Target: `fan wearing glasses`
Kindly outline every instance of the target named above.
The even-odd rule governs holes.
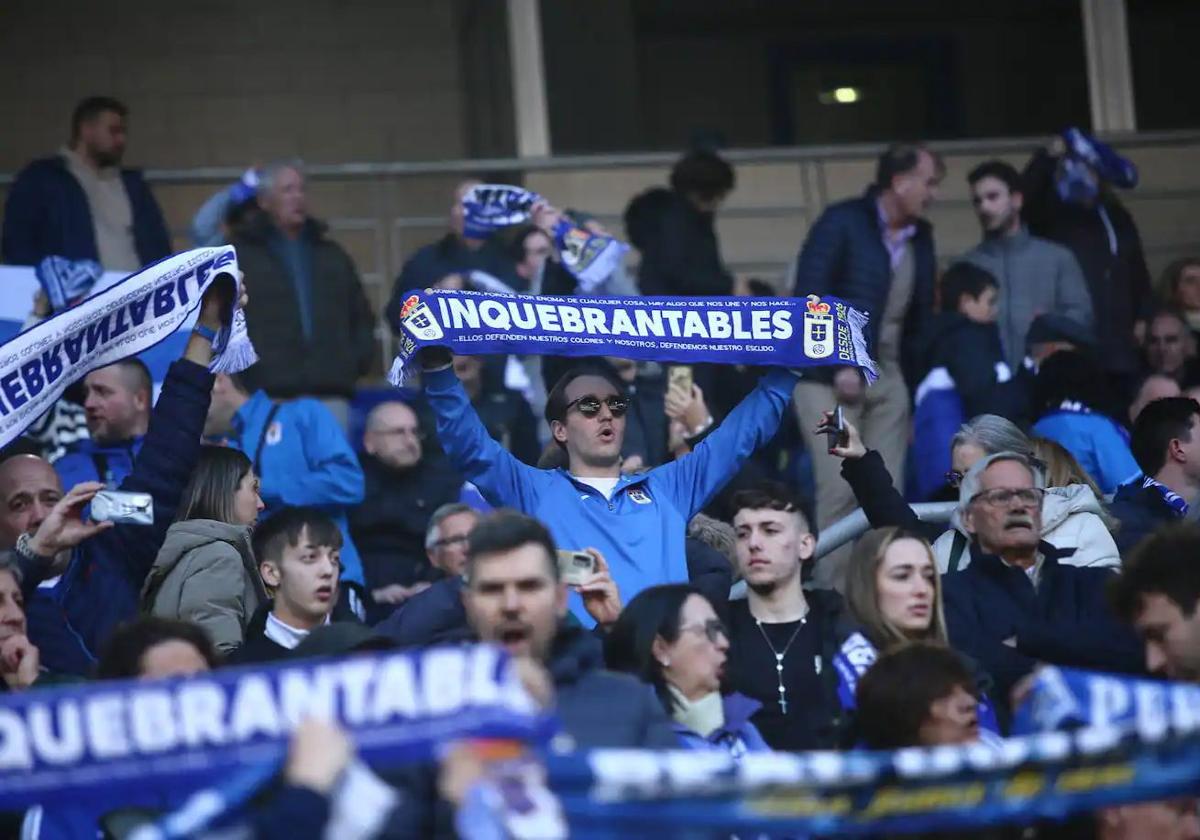
[[[1119,624],[1107,605],[1106,588],[1115,577],[1112,569],[1074,566],[1065,561],[1075,549],[1054,546],[1041,539],[1043,478],[1026,455],[1011,452],[988,455],[970,468],[960,486],[959,515],[971,539],[971,564],[959,573],[943,577],[946,622],[952,646],[976,659],[997,682],[996,698],[1002,703],[1016,683],[1041,663],[1110,671],[1141,672],[1142,654],[1130,630]]]
[[[698,750],[723,750],[738,758],[747,752],[771,750],[749,718],[762,707],[758,701],[740,694],[723,692],[725,665],[730,645],[729,632],[706,597],[696,589],[683,583],[649,587],[627,604],[604,641],[605,663],[612,670],[631,673],[652,687],[659,701],[674,721],[673,727],[681,747]]]
[[[489,436],[449,365],[449,354],[439,349],[425,349],[422,358],[425,397],[436,416],[439,440],[452,463],[494,506],[514,508],[546,523],[559,547],[573,551],[596,548],[606,559],[623,601],[652,585],[688,581],[685,545],[687,522],[722,489],[754,451],[774,438],[798,377],[787,370],[770,370],[757,386],[691,454],[643,473],[622,475],[621,460],[629,402],[626,387],[609,363],[587,359],[564,373],[549,391],[544,414],[555,444],[565,452],[567,467],[543,471],[521,463]],[[587,628],[595,624],[577,592],[571,592],[569,608]]]

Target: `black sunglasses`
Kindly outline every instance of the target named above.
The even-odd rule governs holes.
[[[602,405],[606,405],[614,418],[622,417],[628,410],[629,402],[627,398],[615,395],[607,397],[602,400],[598,397],[593,395],[585,395],[567,404],[564,411],[564,415],[570,411],[573,407],[578,409],[579,413],[585,417],[591,418],[599,414]]]

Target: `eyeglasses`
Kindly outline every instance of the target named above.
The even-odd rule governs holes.
[[[729,637],[728,630],[723,622],[715,618],[707,621],[702,625],[684,625],[680,627],[680,632],[693,632],[702,633],[711,643],[717,643],[720,637],[724,637],[727,641]]]
[[[1040,507],[1045,491],[1040,488],[1024,488],[1020,489],[996,488],[981,492],[972,497],[971,502],[978,501],[993,507],[1009,507],[1015,500],[1023,507]]]
[[[956,470],[949,470],[944,475],[945,480],[948,485],[953,488],[959,488],[965,475],[961,472]]]
[[[437,549],[448,548],[452,546],[466,545],[468,541],[468,535],[461,535],[437,540],[432,543],[432,547]]]
[[[602,405],[606,405],[615,419],[624,415],[628,411],[629,402],[627,398],[615,395],[607,397],[602,400],[594,395],[585,395],[567,404],[564,414],[568,413],[573,407],[578,409],[580,414],[588,418],[594,417],[599,414]]]

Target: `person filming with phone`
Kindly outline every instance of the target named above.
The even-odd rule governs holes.
[[[222,313],[231,308],[229,286],[217,282],[204,294],[195,331],[190,334],[181,359],[172,364],[150,418],[148,430],[131,472],[113,493],[99,482],[81,482],[65,493],[57,471],[42,458],[19,454],[0,463],[0,550],[12,548],[20,566],[30,641],[40,650],[42,667],[65,674],[86,675],[95,663],[99,648],[121,621],[137,615],[139,594],[200,455],[202,434],[214,380],[208,369],[212,356],[212,337],[223,325]],[[92,504],[89,518],[83,519],[87,505]]]
[[[572,552],[594,546],[605,558],[622,598],[629,600],[651,585],[688,581],[685,541],[687,523],[736,474],[744,462],[776,433],[798,376],[783,369],[768,371],[753,391],[688,455],[643,473],[621,475],[621,456],[629,401],[624,384],[610,365],[596,360],[583,361],[563,374],[548,393],[545,415],[555,444],[566,453],[567,467],[541,471],[520,462],[493,440],[479,419],[451,367],[449,351],[427,347],[422,354],[424,393],[436,416],[438,437],[453,465],[496,507],[512,507],[547,523],[558,545]],[[596,624],[578,593],[570,593],[570,610],[587,628]]]

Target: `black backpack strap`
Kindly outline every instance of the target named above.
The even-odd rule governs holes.
[[[255,474],[261,477],[262,473],[261,468],[261,459],[264,448],[266,444],[266,439],[272,423],[278,412],[280,407],[280,403],[273,403],[270,411],[267,416],[264,426],[256,447],[253,462],[253,467]]]
[[[959,571],[959,567],[962,556],[967,547],[967,538],[959,531],[955,528],[947,572],[955,572]]]

